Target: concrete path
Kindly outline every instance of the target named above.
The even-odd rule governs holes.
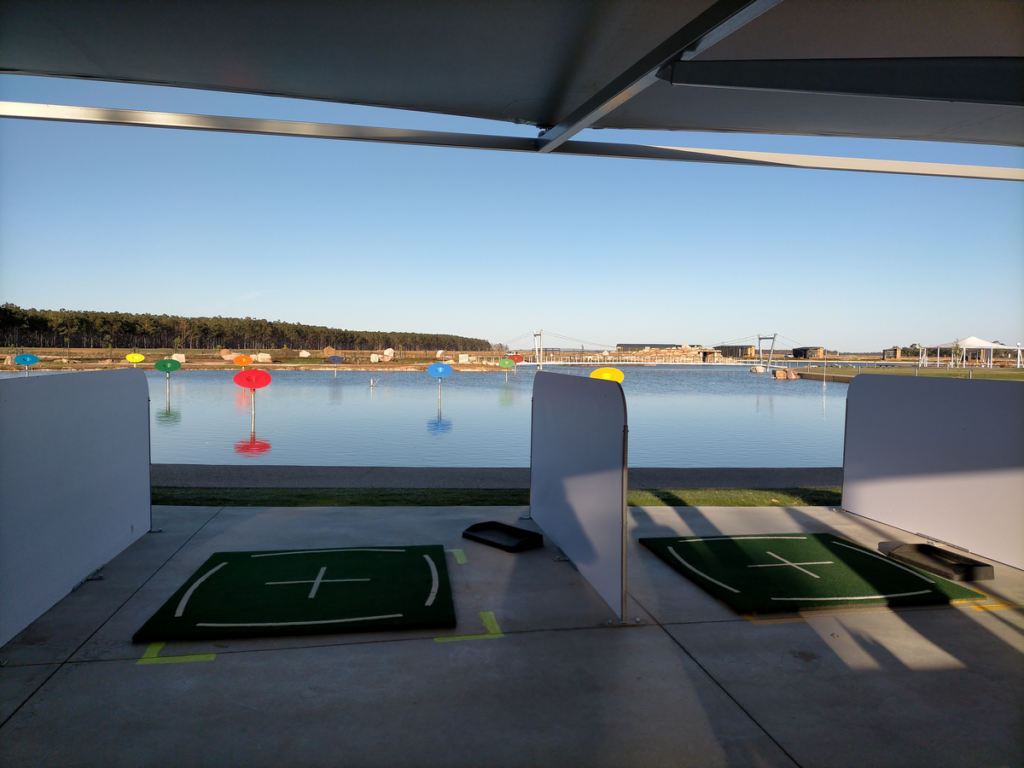
[[[1023,762],[1024,616],[1003,604],[1024,604],[1024,573],[996,564],[996,580],[980,584],[992,597],[987,611],[965,606],[893,611],[881,608],[844,609],[763,621],[740,617],[635,543],[638,536],[810,532],[835,532],[872,548],[917,537],[848,514],[823,508],[630,508],[629,616],[645,623],[629,628],[601,628],[612,613],[569,563],[556,561],[554,547],[513,555],[460,538],[471,523],[493,518],[530,528],[524,508],[155,508],[155,521],[165,532],[148,535],[102,569],[105,579],[84,584],[0,650],[0,761],[1,765],[390,766],[954,766],[1019,765]],[[446,547],[459,626],[446,636],[485,635],[484,639],[438,642],[426,631],[171,643],[159,648],[132,645],[130,636],[212,552],[223,551],[439,543]],[[487,634],[483,613],[493,614],[499,634]],[[163,663],[138,663],[147,651]]]
[[[261,465],[152,464],[152,485],[160,487],[214,488],[422,488],[489,489],[529,488],[529,468],[381,467],[332,467]],[[842,467],[822,468],[629,468],[629,485],[635,489],[668,488],[776,488],[842,486]]]

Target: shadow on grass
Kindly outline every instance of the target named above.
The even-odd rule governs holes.
[[[816,488],[748,489],[657,489],[645,491],[629,491],[629,502],[630,506],[671,506],[675,507],[720,506],[736,507],[759,506],[778,506],[782,507],[805,506],[839,506],[841,502],[841,487],[821,487]]]

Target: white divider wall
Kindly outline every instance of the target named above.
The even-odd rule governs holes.
[[[538,372],[534,380],[531,440],[531,515],[549,538],[562,550],[622,621],[625,609],[625,519],[627,479],[626,406],[621,386],[617,382],[566,375]]]
[[[4,644],[69,593],[83,579],[116,556],[151,528],[148,388],[143,370],[127,370],[31,376],[0,380],[0,645]]]
[[[848,392],[844,457],[843,508],[856,514],[961,547],[978,555],[1024,569],[1024,382],[978,381],[865,374],[855,377]]]

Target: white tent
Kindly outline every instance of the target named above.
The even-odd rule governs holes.
[[[996,342],[989,342],[974,336],[970,336],[945,343],[925,346],[921,348],[920,361],[924,367],[928,367],[928,349],[936,349],[936,358],[935,365],[938,366],[941,350],[950,350],[950,361],[954,366],[966,364],[970,350],[976,350],[979,363],[987,367],[993,367],[993,352],[998,349],[1007,350],[1017,350],[1017,364],[1020,365],[1020,346],[1013,347]]]

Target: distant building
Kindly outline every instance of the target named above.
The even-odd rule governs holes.
[[[756,350],[755,346],[750,345],[721,345],[714,347],[725,357],[739,358],[746,357],[754,357]]]
[[[627,352],[642,351],[646,349],[678,349],[682,348],[682,344],[652,343],[645,344],[616,344],[616,351],[621,352]]]
[[[701,362],[706,363],[716,363],[721,362],[723,356],[720,350],[716,348],[708,349],[698,347],[693,351],[701,355]]]
[[[793,359],[820,359],[824,357],[824,347],[797,347],[792,350]]]
[[[901,360],[901,348],[894,346],[894,347],[883,350],[882,354],[883,360]]]

